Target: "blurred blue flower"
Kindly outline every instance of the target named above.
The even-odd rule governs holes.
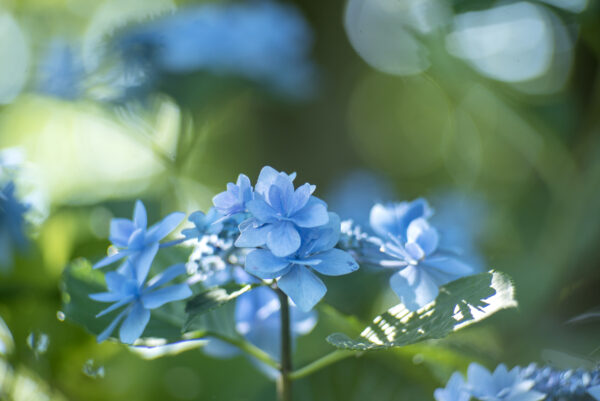
[[[239,174],[236,184],[230,183],[227,184],[227,190],[216,195],[213,199],[214,207],[224,216],[229,216],[241,213],[247,212],[246,203],[252,200],[254,196],[250,180],[245,174]]]
[[[123,320],[119,332],[120,341],[129,345],[141,336],[150,318],[150,310],[158,308],[167,303],[185,299],[192,295],[192,291],[187,284],[177,284],[158,288],[187,272],[184,264],[173,265],[152,279],[145,286],[146,275],[140,275],[138,269],[128,260],[118,272],[108,272],[105,277],[109,292],[92,294],[88,295],[91,299],[101,302],[114,302],[113,304],[96,315],[96,317],[100,317],[125,306],[127,307],[117,315],[109,325],[97,338],[97,342],[102,342],[110,336],[118,324]]]
[[[185,213],[177,212],[171,213],[161,221],[149,228],[147,226],[147,215],[146,210],[142,202],[138,200],[136,203],[132,220],[121,218],[116,218],[111,220],[110,229],[110,240],[114,246],[118,248],[118,252],[104,258],[94,265],[94,268],[99,268],[113,263],[125,257],[132,259],[132,264],[141,270],[139,274],[145,277],[152,261],[159,248],[159,242],[175,229],[185,217]]]
[[[455,372],[450,378],[445,388],[441,389],[441,388],[435,390],[434,395],[436,401],[469,401],[471,397],[470,393],[467,391],[467,387],[465,385],[464,379],[460,373]]]
[[[63,40],[55,39],[48,46],[43,55],[37,71],[37,90],[42,93],[69,100],[77,99],[82,93],[83,89],[84,70],[80,59],[76,55],[73,50],[72,46]]]
[[[241,233],[235,245],[239,247],[256,247],[266,245],[276,257],[287,256],[297,251],[301,243],[299,228],[311,228],[321,226],[328,222],[327,204],[312,195],[316,187],[307,183],[294,190],[293,178],[284,173],[279,173],[267,166],[261,172],[256,187],[255,198],[245,204],[252,217],[240,225]]]
[[[5,268],[11,268],[13,264],[14,250],[23,250],[27,244],[27,239],[25,233],[25,220],[24,215],[29,207],[21,203],[15,196],[15,185],[13,181],[10,181],[0,188],[0,269]]]
[[[600,385],[599,385],[592,387],[587,390],[588,394],[590,394],[596,401],[600,401]]]
[[[409,203],[405,202],[388,205],[375,205],[371,212],[371,226],[375,232],[381,236],[381,258],[379,262],[380,266],[399,270],[390,277],[390,285],[407,309],[416,310],[435,300],[438,294],[440,286],[474,272],[473,268],[465,263],[455,258],[453,254],[446,252],[439,247],[439,236],[437,230],[428,223],[427,218],[433,214],[426,201],[421,198]]]
[[[242,335],[245,339],[268,354],[276,361],[280,361],[281,335],[280,303],[277,296],[273,290],[267,287],[258,287],[249,292],[242,295],[236,300],[235,318],[236,324],[236,331]],[[298,336],[309,333],[317,323],[317,315],[315,311],[303,312],[293,305],[290,305],[290,329],[293,343]],[[239,350],[233,346],[218,340],[211,339],[203,349],[206,354],[214,357],[227,358],[240,354]],[[273,376],[271,372],[265,371],[269,376]]]
[[[329,213],[329,223],[322,227],[300,230],[301,245],[297,251],[291,255],[283,257],[276,256],[272,251],[265,249],[257,249],[252,251],[246,256],[245,267],[246,271],[262,279],[272,279],[279,278],[277,282],[278,287],[291,298],[294,303],[303,311],[310,311],[326,293],[327,289],[324,283],[314,274],[313,270],[321,274],[332,276],[345,275],[357,270],[359,266],[350,254],[334,247],[338,242],[340,235],[340,224],[339,217],[333,213]]]
[[[190,228],[182,230],[182,235],[184,235],[186,239],[190,239],[194,238],[199,239],[205,235],[218,234],[223,230],[223,223],[219,221],[223,216],[216,208],[210,208],[206,214],[200,211],[196,211],[189,216],[188,221],[194,224],[194,228]]]
[[[588,394],[595,398],[596,400],[600,400],[600,370],[596,369],[590,371],[582,369],[575,369],[561,370],[549,367],[539,367],[533,363],[522,370],[521,376],[529,380],[533,380],[535,383],[534,389],[547,395],[546,401],[557,400],[581,401],[589,400]]]
[[[494,372],[490,373],[487,369],[476,363],[471,363],[468,369],[468,385],[471,393],[475,398],[485,401],[535,401],[542,400],[546,397],[543,393],[533,390],[535,384],[534,380],[524,379],[521,374],[520,368],[516,367],[509,372],[504,364],[498,365]]]
[[[153,75],[151,70],[170,73],[187,73],[202,70],[217,74],[237,75],[259,82],[285,93],[302,96],[310,93],[315,68],[308,58],[312,40],[310,28],[297,9],[292,6],[267,1],[238,4],[203,4],[181,9],[173,14],[160,17],[153,21],[123,31],[115,36],[113,46],[123,58],[137,69],[145,70],[147,75]]]

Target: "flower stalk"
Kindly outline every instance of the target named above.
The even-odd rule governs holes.
[[[290,376],[292,369],[291,339],[290,324],[290,317],[288,296],[278,288],[275,290],[279,298],[280,304],[281,328],[281,355],[280,374],[277,383],[277,393],[278,401],[292,401],[292,384]]]

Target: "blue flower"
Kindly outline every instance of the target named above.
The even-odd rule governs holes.
[[[576,369],[560,370],[549,367],[538,367],[533,363],[521,371],[521,376],[535,382],[534,389],[547,395],[547,400],[585,400],[590,398],[585,395],[588,394],[600,401],[600,370],[596,369],[592,370]]]
[[[388,206],[378,205],[374,206],[371,212],[371,225],[374,231],[381,236],[381,250],[383,254],[379,262],[381,266],[399,270],[390,277],[390,285],[407,309],[416,310],[435,300],[438,294],[440,286],[474,272],[473,268],[465,263],[455,258],[453,254],[443,251],[439,246],[439,236],[437,230],[428,223],[427,218],[433,213],[425,201],[418,199],[409,203],[405,202]]]
[[[243,4],[205,4],[184,8],[177,12],[125,30],[114,36],[112,47],[136,70],[143,70],[145,75],[152,76],[157,73],[187,73],[198,71],[239,76],[264,84],[291,95],[310,95],[315,68],[308,58],[312,40],[310,27],[295,7],[266,1]]]
[[[65,41],[56,39],[51,42],[43,56],[38,69],[37,78],[37,89],[42,93],[69,100],[75,99],[81,95],[83,90],[82,84],[84,76],[84,70],[80,59],[76,57],[71,46]]]
[[[173,265],[160,274],[156,276],[145,285],[146,275],[139,275],[139,270],[128,260],[118,272],[108,272],[105,277],[109,292],[93,294],[88,295],[91,299],[101,302],[115,302],[96,316],[97,318],[123,307],[127,307],[118,314],[104,331],[97,337],[98,343],[106,340],[112,333],[118,324],[123,320],[119,332],[120,341],[129,345],[141,336],[150,318],[150,310],[158,308],[167,303],[184,299],[192,295],[192,292],[187,284],[177,284],[159,288],[187,271],[184,264]]]
[[[236,184],[230,183],[227,184],[227,190],[216,195],[213,199],[213,203],[216,209],[224,216],[229,216],[240,213],[246,212],[246,203],[253,199],[253,191],[250,180],[245,174],[239,174]]]
[[[106,257],[94,265],[94,268],[99,268],[113,263],[125,257],[136,259],[131,263],[141,270],[141,275],[145,276],[150,265],[159,248],[159,242],[177,227],[185,217],[185,213],[177,212],[171,213],[161,221],[149,228],[147,226],[147,217],[146,210],[142,202],[138,200],[136,203],[132,220],[120,218],[112,219],[110,226],[110,240],[114,246],[118,248],[118,252],[112,255]]]
[[[15,195],[15,186],[14,182],[10,181],[0,189],[0,267],[10,268],[13,264],[13,255],[15,249],[24,249],[27,244],[27,239],[25,233],[25,222],[24,215],[28,207],[20,202]]]
[[[196,211],[189,216],[188,220],[194,224],[194,228],[184,229],[182,232],[186,239],[190,239],[194,238],[199,239],[205,235],[210,234],[219,234],[223,228],[223,223],[219,221],[223,216],[216,208],[210,208],[206,215],[200,211]]]
[[[590,394],[595,400],[600,401],[600,385],[599,385],[592,387],[587,390],[588,394]]]
[[[464,380],[461,374],[456,371],[450,378],[445,388],[443,389],[435,389],[434,396],[437,401],[469,401],[471,397],[465,385]]]
[[[301,243],[299,228],[314,228],[328,223],[328,217],[327,208],[325,203],[312,195],[316,187],[307,183],[294,190],[293,177],[283,173],[279,173],[269,167],[264,167],[261,172],[256,186],[255,199],[245,203],[252,217],[240,225],[241,234],[235,245],[239,247],[256,247],[266,245],[276,257],[287,256],[297,251]]]
[[[540,392],[533,390],[535,384],[534,380],[524,379],[521,375],[520,369],[516,367],[509,372],[504,364],[500,364],[493,373],[476,363],[472,363],[468,369],[468,384],[471,394],[478,399],[484,401],[537,401],[545,399],[546,395]]]
[[[325,294],[327,290],[325,284],[312,271],[331,276],[345,275],[357,270],[359,266],[350,254],[334,247],[338,242],[340,234],[340,226],[339,217],[333,213],[329,213],[329,223],[324,226],[312,229],[304,229],[300,230],[301,245],[295,253],[284,257],[277,256],[271,250],[263,249],[252,250],[246,257],[245,264],[246,271],[262,279],[273,279],[278,278],[277,283],[278,287],[291,298],[294,303],[303,311],[309,311]]]
[[[281,324],[279,299],[273,290],[267,287],[258,287],[238,297],[235,310],[236,331],[242,335],[245,339],[268,354],[276,361],[280,361],[281,341]],[[306,334],[312,330],[316,324],[317,316],[316,311],[304,312],[291,304],[290,311],[290,329],[293,341],[300,335]],[[233,346],[212,338],[204,348],[205,353],[211,356],[225,358],[231,357],[240,354],[239,350]]]

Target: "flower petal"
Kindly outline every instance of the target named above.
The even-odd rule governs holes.
[[[137,253],[127,260],[133,268],[137,281],[140,286],[144,283],[146,279],[151,266],[159,248],[159,243],[155,243],[142,250],[142,252]]]
[[[425,254],[428,255],[434,252],[437,248],[439,241],[439,236],[437,230],[431,226],[429,224],[424,218],[419,218],[412,221],[407,228],[407,243],[414,243],[418,244]]]
[[[292,223],[288,222],[280,222],[271,225],[271,228],[267,235],[266,243],[268,247],[273,253],[276,256],[282,257],[290,255],[296,251],[297,251],[301,243],[301,239],[299,233]]]
[[[348,274],[357,270],[359,266],[352,256],[347,252],[337,249],[331,249],[313,256],[313,258],[321,259],[321,262],[312,266],[313,269],[322,274],[330,276],[338,276]]]
[[[153,277],[148,283],[148,289],[155,288],[167,283],[179,276],[188,272],[187,271],[185,264],[181,263],[182,264],[177,264],[169,267],[159,274]]]
[[[90,299],[100,302],[115,302],[122,298],[122,294],[111,292],[105,292],[101,293],[97,293],[91,294],[88,295]]]
[[[112,321],[106,329],[97,336],[97,342],[100,343],[106,340],[112,333],[115,329],[118,324],[123,318],[128,310],[124,310],[116,317]]]
[[[146,235],[146,244],[153,242],[157,242],[163,239],[170,233],[183,221],[185,217],[185,213],[179,212],[175,212],[166,216],[163,220],[149,228]]]
[[[434,300],[438,294],[438,285],[433,281],[429,275],[417,266],[409,266],[404,269],[394,274],[390,278],[390,286],[398,296],[408,310],[414,311],[426,305]]]
[[[110,234],[109,239],[115,246],[123,248],[128,246],[129,238],[135,229],[133,222],[131,220],[120,218],[113,218],[110,223]]]
[[[599,385],[592,387],[588,388],[588,393],[598,401],[600,401],[600,385]]]
[[[329,220],[326,203],[314,197],[311,197],[305,206],[290,217],[293,222],[300,227],[310,228],[325,225]]]
[[[267,239],[267,235],[271,229],[271,225],[263,225],[265,226],[256,227],[248,226],[240,232],[240,236],[236,239],[235,244],[236,247],[247,248],[252,248],[261,246],[265,244]]]
[[[293,199],[289,210],[290,214],[294,214],[305,206],[309,200],[312,194],[315,190],[317,186],[306,183],[296,189],[293,195]]]
[[[532,390],[531,390],[526,393],[510,396],[509,400],[512,401],[538,401],[546,399],[546,395],[540,392]]]
[[[150,319],[150,311],[143,306],[141,302],[136,302],[121,326],[119,332],[120,341],[126,344],[131,344],[142,335],[144,330]]]
[[[490,389],[495,389],[495,384],[492,376],[488,370],[482,366],[476,363],[471,363],[468,368],[467,375],[468,379],[467,380],[472,392],[475,397],[478,397],[488,395]]]
[[[278,287],[293,300],[293,301],[302,311],[309,312],[323,297],[327,290],[326,286],[317,276],[304,266],[297,265],[293,265],[289,272],[279,279],[277,283]]]
[[[127,256],[127,255],[131,253],[126,251],[128,250],[123,250],[119,252],[112,255],[110,255],[102,259],[93,266],[94,269],[100,268],[111,264]]]
[[[97,314],[96,315],[97,318],[105,315],[123,306],[128,304],[134,300],[134,296],[132,295],[128,295],[124,297],[121,297],[119,301],[111,305],[107,308],[106,308]]]
[[[136,229],[140,229],[145,230],[147,227],[147,215],[145,207],[143,203],[139,200],[137,200],[135,205],[133,218],[133,222]]]
[[[258,277],[265,279],[269,279],[276,278],[284,274],[285,270],[290,264],[286,259],[277,257],[270,251],[263,249],[257,249],[252,251],[246,256],[245,263],[245,270]]]
[[[435,269],[444,276],[444,280],[437,283],[441,285],[459,278],[475,273],[475,270],[467,264],[453,257],[431,257],[424,260],[422,264],[428,267]],[[439,277],[439,274],[435,275]]]
[[[187,284],[177,284],[149,292],[144,294],[141,298],[143,305],[146,309],[154,309],[170,302],[186,299],[192,295],[192,291]]]
[[[276,210],[274,209],[262,199],[255,199],[246,203],[246,207],[251,214],[262,223],[268,223],[276,221]]]

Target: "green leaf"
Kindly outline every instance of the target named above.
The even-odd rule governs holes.
[[[440,293],[436,300],[419,310],[414,312],[408,310],[401,304],[395,306],[373,320],[373,323],[363,330],[358,339],[353,340],[344,334],[335,333],[327,337],[327,341],[338,348],[362,351],[404,346],[426,340],[431,339],[443,338],[452,332],[483,319],[502,309],[516,307],[517,303],[514,297],[514,288],[508,276],[499,272],[492,271],[458,279],[440,288]]]
[[[107,307],[107,303],[97,302],[89,298],[89,294],[106,291],[103,273],[98,270],[93,270],[89,261],[80,258],[67,267],[64,271],[61,286],[63,305],[63,310],[66,319],[82,326],[89,332],[96,336],[105,329],[120,311],[115,311],[99,318],[95,315]],[[174,343],[182,340],[181,329],[185,321],[184,304],[180,302],[173,302],[152,311],[151,319],[142,336],[142,340],[152,338],[154,344]]]
[[[258,285],[230,283],[219,287],[212,288],[193,297],[187,302],[185,310],[187,317],[184,327],[184,331],[197,330],[203,330],[214,331],[214,328],[221,328],[218,332],[222,332],[225,326],[222,321],[224,316],[220,318],[218,313],[216,313],[215,309],[222,307],[234,300],[241,295],[258,286]],[[227,309],[231,309],[231,325],[233,325],[233,309],[231,303]],[[232,333],[228,328],[225,332]],[[230,313],[223,313],[226,315]]]

